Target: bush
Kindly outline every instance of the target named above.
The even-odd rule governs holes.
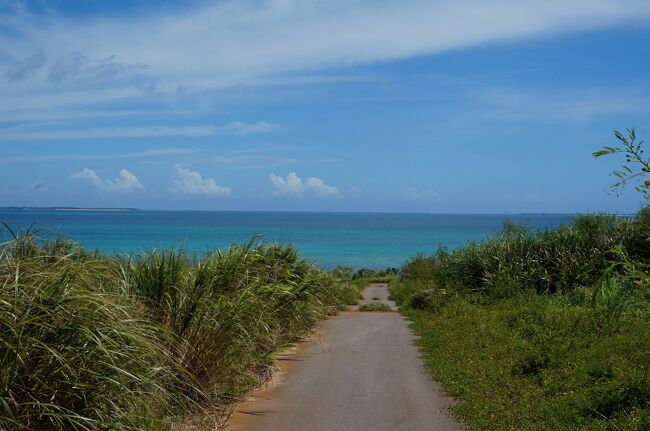
[[[533,290],[540,293],[569,292],[578,286],[592,286],[601,276],[603,272],[617,256],[613,249],[618,244],[632,259],[647,262],[650,255],[650,217],[648,209],[643,209],[634,220],[602,215],[577,216],[570,226],[563,226],[551,231],[531,232],[525,229],[507,225],[503,232],[494,238],[481,243],[474,243],[443,256],[438,262],[438,270],[433,273],[439,286],[459,291],[467,291],[505,296],[524,290]]]

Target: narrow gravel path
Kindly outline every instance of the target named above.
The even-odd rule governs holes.
[[[229,431],[385,431],[391,430],[418,431],[441,431],[462,429],[449,415],[447,410],[453,401],[443,396],[436,384],[429,380],[413,345],[413,337],[404,318],[396,312],[346,312],[322,324],[322,334],[318,341],[305,343],[294,352],[279,359],[284,372],[279,383],[268,389],[258,391],[238,407],[230,422]],[[385,301],[390,306],[386,285],[369,285],[362,294],[368,302]]]

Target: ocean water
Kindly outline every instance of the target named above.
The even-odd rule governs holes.
[[[118,253],[136,253],[150,249],[174,246],[182,247],[191,252],[201,253],[214,248],[227,248],[230,244],[249,241],[254,235],[262,235],[264,241],[294,244],[303,255],[318,265],[327,268],[343,265],[358,268],[398,267],[408,258],[418,253],[432,254],[441,246],[453,249],[473,241],[483,240],[499,230],[505,217],[534,229],[551,228],[571,221],[571,215],[493,215],[352,213],[242,212],[74,210],[30,209],[0,209],[0,220],[12,226],[26,228],[32,225],[43,237],[54,237],[60,235],[83,244],[88,249],[98,249],[107,254]]]

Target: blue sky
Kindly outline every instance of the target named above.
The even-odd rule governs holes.
[[[640,137],[650,137],[650,2],[643,0],[583,0],[538,2],[495,0],[470,3],[438,0],[264,0],[175,2],[169,1],[0,1],[0,206],[121,206],[160,209],[447,212],[632,212],[639,208],[642,199],[631,189],[618,197],[606,192],[616,160],[592,159],[591,152],[613,142],[612,130],[635,126]]]

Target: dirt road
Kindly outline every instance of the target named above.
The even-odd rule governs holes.
[[[239,406],[227,429],[233,431],[425,431],[443,431],[460,429],[459,425],[447,415],[447,410],[453,400],[443,397],[438,388],[427,376],[412,342],[413,338],[402,315],[394,312],[346,312],[324,323],[318,341],[306,343],[295,352],[280,359],[280,365],[284,370],[282,382],[268,389],[259,391]],[[363,293],[369,302],[388,301],[387,285],[370,285]]]

